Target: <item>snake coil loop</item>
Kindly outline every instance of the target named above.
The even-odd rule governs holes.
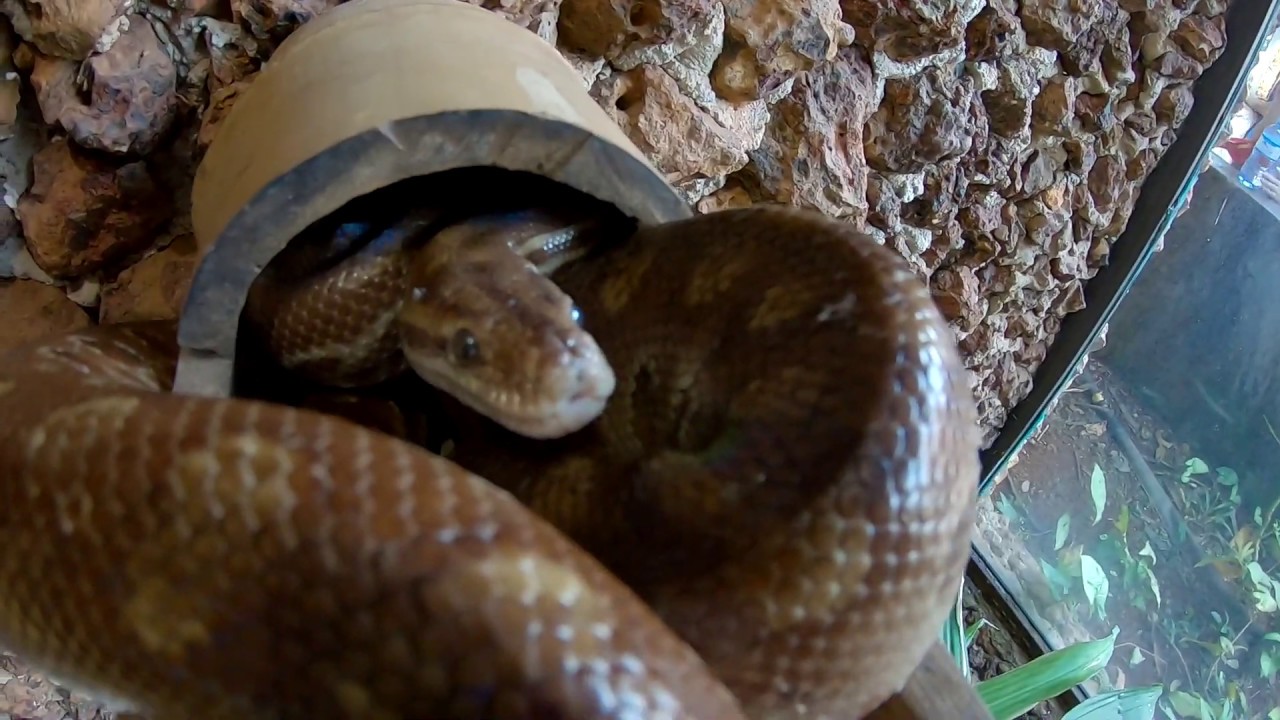
[[[194,719],[591,718],[860,718],[899,689],[932,643],[954,599],[967,558],[976,500],[978,435],[966,369],[927,288],[895,254],[844,224],[801,210],[752,207],[641,229],[624,243],[597,247],[549,272],[512,238],[546,234],[506,222],[441,231],[415,260],[367,253],[308,287],[356,291],[334,314],[274,313],[271,322],[305,349],[311,366],[378,375],[377,364],[337,359],[318,331],[339,328],[393,353],[471,410],[495,410],[492,418],[458,419],[457,454],[450,460],[332,416],[254,400],[184,396],[170,393],[176,351],[171,323],[122,324],[48,338],[0,356],[0,643],[72,686],[153,716]],[[348,269],[382,267],[354,286]]]

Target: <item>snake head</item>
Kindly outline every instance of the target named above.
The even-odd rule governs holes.
[[[614,372],[594,338],[583,328],[581,315],[572,299],[506,242],[484,242],[477,229],[465,223],[435,236],[408,268],[407,295],[399,313],[402,352],[411,368],[424,380],[513,432],[539,439],[561,437],[585,427],[603,411],[616,385]]]

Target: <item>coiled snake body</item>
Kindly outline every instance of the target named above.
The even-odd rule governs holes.
[[[553,279],[578,306],[533,293],[599,343],[585,350],[569,328],[540,352],[565,374],[551,385],[588,404],[608,394],[593,422],[575,405],[537,439],[514,434],[525,424],[461,420],[453,462],[334,417],[258,401],[188,397],[168,393],[176,355],[171,324],[104,327],[35,342],[0,357],[0,643],[69,684],[157,718],[565,718],[860,718],[900,687],[939,632],[968,556],[978,471],[976,423],[964,367],[927,290],[895,255],[842,224],[803,212],[772,208],[729,211],[641,230],[620,246],[559,268]],[[488,372],[456,325],[409,339],[418,320],[408,308],[400,313],[409,365],[436,350]],[[612,367],[609,373],[582,372],[599,349]],[[517,314],[526,304],[504,295],[501,304]],[[464,406],[490,402],[460,389]],[[481,340],[481,360],[502,356]],[[412,268],[396,282],[415,288]]]

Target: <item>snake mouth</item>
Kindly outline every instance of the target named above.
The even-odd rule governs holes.
[[[559,367],[532,386],[521,383],[498,383],[489,378],[461,370],[444,357],[424,357],[419,353],[405,353],[409,366],[425,381],[455,398],[459,402],[512,432],[534,439],[555,439],[581,430],[597,418],[604,410],[616,386],[616,378],[609,365],[595,366],[589,363],[573,362]]]

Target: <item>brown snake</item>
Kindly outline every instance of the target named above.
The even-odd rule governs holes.
[[[624,243],[554,273],[612,367],[615,386],[600,418],[561,438],[527,439],[485,420],[460,420],[457,463],[328,415],[255,401],[169,394],[176,353],[172,324],[117,325],[49,338],[0,356],[0,588],[0,644],[70,685],[159,719],[663,718],[860,718],[900,688],[939,632],[967,562],[976,496],[978,436],[969,385],[953,341],[926,288],[896,255],[844,225],[806,212],[756,207],[641,229]]]

